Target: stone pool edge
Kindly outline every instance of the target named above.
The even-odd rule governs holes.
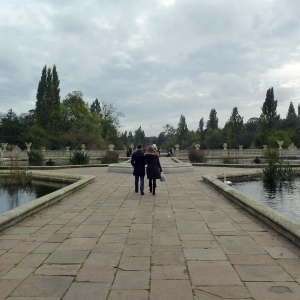
[[[300,246],[300,223],[296,221],[290,219],[283,214],[264,204],[260,203],[256,200],[246,195],[234,188],[228,185],[221,181],[224,177],[223,173],[215,175],[211,174],[201,176],[204,182],[210,185],[226,197],[234,202],[282,234],[299,246]],[[226,173],[227,179],[234,178],[238,179],[240,177],[251,179],[252,178],[257,177],[259,171],[255,170],[242,171],[236,172]]]
[[[50,174],[32,171],[33,178],[39,180],[58,181],[60,182],[71,183],[71,184],[47,195],[43,196],[23,205],[13,209],[0,215],[0,231],[1,231],[19,222],[25,218],[34,214],[52,205],[75,192],[95,180],[95,176],[83,175],[79,175],[56,173],[52,173]],[[0,171],[0,175],[4,175],[8,173],[7,171]]]

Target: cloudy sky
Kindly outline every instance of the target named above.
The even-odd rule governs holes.
[[[195,131],[202,116],[207,121],[211,108],[216,109],[220,127],[224,125],[235,105],[246,122],[251,117],[259,117],[268,87],[273,87],[278,104],[277,111],[284,117],[292,100],[296,109],[300,101],[300,0],[294,0],[97,0],[0,0],[0,112],[4,113],[11,108],[18,114],[34,108],[36,91],[44,65],[51,67],[55,64],[59,75],[62,100],[70,91],[79,90],[84,94],[84,100],[91,104],[95,98],[114,104],[126,117],[121,119],[122,131],[135,131],[140,125],[147,136],[159,134],[167,122],[177,127],[180,115],[184,115],[189,129]]]

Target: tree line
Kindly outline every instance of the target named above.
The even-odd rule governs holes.
[[[67,94],[61,102],[60,93],[60,82],[55,64],[52,68],[43,67],[41,78],[38,84],[36,98],[35,109],[30,110],[26,113],[18,115],[11,109],[5,114],[0,114],[0,142],[10,145],[17,145],[24,149],[25,142],[32,142],[33,149],[38,149],[42,147],[53,150],[62,149],[68,145],[72,149],[80,149],[81,143],[86,144],[87,149],[107,149],[107,144],[111,143],[115,144],[118,149],[124,147],[119,132],[120,122],[120,118],[124,116],[113,104],[95,99],[91,105],[84,101],[84,94],[80,91],[73,91]]]
[[[67,145],[73,149],[79,149],[82,143],[86,145],[86,149],[107,149],[108,144],[113,143],[116,149],[123,149],[133,144],[143,143],[143,145],[156,144],[164,150],[179,143],[181,149],[185,149],[199,143],[202,149],[214,149],[223,148],[223,144],[227,143],[229,149],[236,149],[241,145],[245,148],[262,148],[264,144],[273,147],[278,147],[277,140],[284,141],[283,147],[288,147],[292,142],[300,148],[300,105],[296,111],[291,101],[285,118],[281,118],[277,111],[278,102],[274,97],[274,92],[273,88],[268,89],[261,110],[261,116],[250,118],[246,123],[235,106],[230,116],[223,128],[219,128],[216,108],[211,110],[206,123],[203,117],[200,118],[198,128],[194,130],[189,130],[187,124],[185,116],[181,114],[176,128],[168,122],[158,136],[146,136],[141,126],[136,131],[120,132],[120,118],[124,117],[123,113],[119,112],[113,104],[95,99],[91,105],[84,101],[84,94],[79,91],[73,91],[67,94],[61,102],[60,93],[60,82],[56,67],[54,64],[52,68],[44,66],[37,89],[35,108],[25,113],[18,115],[11,109],[6,113],[0,113],[0,142],[18,146],[24,149],[25,142],[32,142],[33,150],[42,147],[53,150],[64,149]]]
[[[196,144],[200,144],[202,149],[222,149],[225,142],[229,149],[238,149],[241,144],[244,149],[255,148],[263,148],[263,144],[273,148],[279,147],[277,141],[283,141],[283,147],[286,148],[293,142],[295,146],[300,147],[300,106],[298,104],[297,113],[292,102],[290,102],[285,118],[281,118],[277,111],[277,106],[278,102],[274,97],[274,89],[270,87],[267,91],[265,100],[261,108],[261,113],[259,117],[252,117],[245,123],[244,118],[240,115],[237,107],[233,108],[230,116],[223,128],[219,128],[216,108],[211,110],[206,123],[203,117],[200,118],[197,130],[189,130],[187,125],[185,116],[181,115],[176,128],[170,124],[165,125],[162,132],[156,137],[146,138],[144,132],[141,127],[133,135],[131,131],[125,138],[131,142],[147,144],[148,143],[156,143],[160,148],[166,149],[179,143],[180,149],[186,149]]]

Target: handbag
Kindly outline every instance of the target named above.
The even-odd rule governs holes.
[[[162,182],[166,181],[166,177],[164,173],[162,172],[161,171],[160,178],[161,183]]]

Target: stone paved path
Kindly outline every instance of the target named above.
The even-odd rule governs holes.
[[[187,300],[230,299],[283,300],[300,299],[300,249],[272,229],[219,194],[201,181],[202,174],[223,172],[223,168],[195,167],[193,173],[167,174],[167,183],[158,183],[157,196],[152,196],[147,190],[144,196],[134,193],[133,183],[134,179],[132,175],[124,174],[106,173],[106,168],[92,168],[65,170],[59,172],[69,173],[73,172],[96,175],[96,181],[58,204],[0,233],[0,299],[22,300],[77,300],[101,299],[118,300]]]

